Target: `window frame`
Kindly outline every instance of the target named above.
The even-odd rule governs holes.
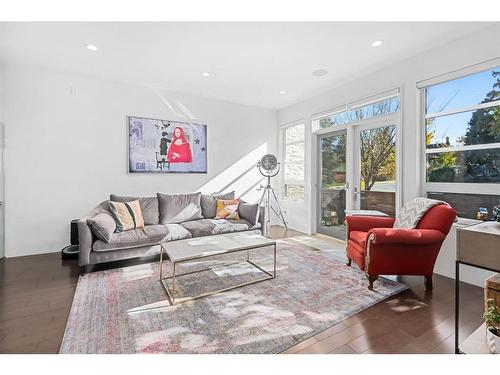
[[[454,80],[495,68],[500,66],[500,58],[496,58],[488,61],[473,65],[421,81],[417,82],[417,97],[419,107],[417,123],[420,125],[420,149],[422,150],[420,158],[421,165],[420,176],[422,183],[422,195],[426,196],[428,192],[458,193],[475,194],[490,194],[497,195],[500,188],[500,183],[481,183],[459,182],[431,182],[427,181],[427,154],[438,153],[453,151],[463,151],[500,148],[500,143],[494,143],[430,149],[427,149],[426,138],[426,120],[430,118],[434,118],[461,113],[500,106],[500,100],[463,107],[447,111],[426,114],[426,96],[428,87]]]
[[[403,92],[402,87],[398,87],[387,90],[363,98],[350,101],[345,104],[332,107],[326,110],[315,112],[312,117],[311,126],[312,134],[317,135],[321,135],[359,125],[364,124],[368,121],[376,121],[380,118],[387,119],[385,118],[401,116],[402,111],[403,101]],[[360,108],[386,100],[398,97],[399,99],[399,106],[397,111],[382,115],[364,119],[357,120],[325,128],[320,127],[320,121],[325,118],[334,116],[343,112]]]
[[[306,185],[305,180],[306,182],[306,126],[305,121],[298,121],[280,127],[281,141],[282,148],[281,153],[282,162],[281,167],[282,170],[280,182],[281,182],[281,189],[280,198],[284,200],[296,202],[301,202],[305,200],[306,190],[305,192]],[[302,157],[302,162],[304,170],[304,175],[303,179],[286,179],[285,173],[286,163],[286,159],[287,145],[298,144],[303,142],[304,146],[304,149]],[[286,141],[286,130],[296,126],[303,126],[303,137],[302,141],[295,141],[288,143]],[[299,185],[303,187],[304,193],[302,198],[292,198],[286,195],[286,185]]]

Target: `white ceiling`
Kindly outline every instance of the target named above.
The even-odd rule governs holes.
[[[0,23],[0,61],[45,67],[61,71],[100,77],[137,84],[158,87],[247,105],[277,109],[282,108],[326,90],[336,84],[371,72],[491,25],[491,23],[464,22],[378,23],[331,23]],[[329,74],[322,77],[313,77],[311,72],[319,68],[328,70]],[[95,44],[100,49],[94,53],[85,48],[86,43]],[[370,43],[378,39],[386,41],[381,47],[373,48]],[[200,75],[205,71],[212,73],[208,79]],[[278,94],[282,90],[287,90],[285,95]]]

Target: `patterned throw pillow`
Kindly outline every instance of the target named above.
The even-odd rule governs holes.
[[[144,220],[141,209],[140,204],[138,199],[134,201],[124,202],[116,202],[110,201],[110,209],[112,213],[116,223],[116,232],[122,232],[128,230],[140,228],[144,228]]]
[[[215,218],[218,219],[231,219],[240,220],[238,209],[239,203],[240,203],[239,199],[223,200],[217,199],[216,204],[217,210]]]

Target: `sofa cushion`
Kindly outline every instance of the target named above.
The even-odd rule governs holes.
[[[259,229],[261,225],[253,225],[246,220],[242,219],[238,220],[222,219],[201,219],[181,223],[180,225],[191,233],[192,237],[197,237],[243,231],[254,229]]]
[[[240,202],[239,209],[238,207],[239,213],[241,218],[246,220],[250,222],[252,225],[256,225],[258,220],[259,212],[259,204],[257,203],[252,204],[244,202]]]
[[[150,225],[142,228],[130,230],[113,234],[110,239],[109,243],[100,240],[96,240],[93,245],[93,251],[107,251],[119,249],[139,247],[158,244],[163,240],[168,237],[169,231],[169,227],[162,225]]]
[[[214,221],[216,225],[212,232],[214,234],[220,234],[236,232],[243,231],[251,229],[256,229],[251,224],[251,223],[245,220],[241,219],[237,220],[229,219],[218,219]]]
[[[193,237],[191,233],[186,229],[180,225],[178,224],[165,224],[167,225],[162,225],[167,228],[168,232],[167,236],[163,239],[166,241],[171,241],[189,238]]]
[[[110,202],[111,211],[116,223],[116,232],[120,232],[129,230],[134,229],[142,228],[145,226],[140,205],[138,200],[133,201],[125,202]]]
[[[87,222],[95,236],[101,240],[109,243],[113,234],[116,229],[116,225],[114,217],[109,213],[104,211],[88,219]]]
[[[238,208],[240,203],[239,199],[225,200],[217,199],[216,204],[217,208],[216,219],[232,219],[239,220],[240,218]]]
[[[201,200],[202,216],[205,218],[214,218],[216,215],[216,200],[219,199],[229,200],[235,198],[235,192],[234,191],[223,194],[215,194],[209,195],[201,194]]]
[[[212,235],[212,231],[214,227],[212,223],[213,220],[209,219],[200,219],[198,220],[194,220],[181,223],[180,225],[192,235],[192,237],[198,237]]]
[[[358,231],[351,231],[349,236],[351,240],[357,243],[360,247],[364,249],[367,241],[368,236],[368,232]]]
[[[198,219],[202,218],[200,200],[201,202],[201,193],[185,194],[172,195],[157,193],[159,202],[160,224],[180,223],[186,221]]]
[[[119,202],[127,202],[136,200],[140,200],[139,201],[143,216],[145,225],[155,225],[159,224],[159,216],[158,197],[140,197],[126,196],[122,196],[111,194],[110,197],[110,201]]]

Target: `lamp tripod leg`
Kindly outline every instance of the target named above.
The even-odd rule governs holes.
[[[282,222],[285,228],[288,229],[286,222],[278,200],[273,187],[269,188],[271,189],[275,202],[277,206],[278,210],[277,213],[275,210],[275,212]]]
[[[269,232],[270,228],[269,224],[270,220],[269,215],[269,202],[266,200],[264,207],[266,214],[265,222],[261,224],[264,226],[264,230],[265,236],[269,237],[270,236]],[[266,196],[267,191],[267,187],[263,190],[259,203],[259,208],[261,207],[264,200]]]

